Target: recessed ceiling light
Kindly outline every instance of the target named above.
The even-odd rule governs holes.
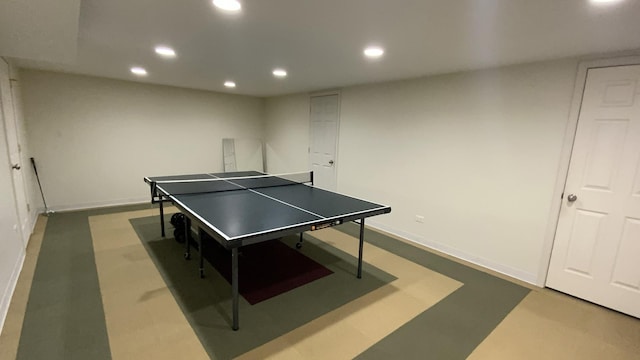
[[[234,88],[236,87],[236,83],[232,81],[226,81],[224,84],[224,86],[230,88]]]
[[[239,1],[235,0],[213,0],[213,4],[218,8],[227,11],[231,11],[235,12],[241,10],[241,4]]]
[[[597,5],[605,5],[617,3],[622,1],[624,0],[590,0],[591,3]]]
[[[144,68],[140,67],[132,67],[130,70],[132,73],[138,76],[145,76],[147,75],[147,71]]]
[[[156,46],[155,48],[155,52],[159,55],[164,56],[162,57],[172,58],[176,56],[176,55],[175,51],[171,48],[166,46]]]
[[[384,49],[380,47],[375,46],[371,46],[364,49],[364,55],[369,58],[377,58],[381,57],[384,53]]]
[[[279,68],[275,69],[272,72],[274,76],[282,78],[287,76],[287,74],[286,70]]]

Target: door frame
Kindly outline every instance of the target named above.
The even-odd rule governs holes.
[[[547,276],[550,265],[551,258],[556,231],[559,219],[562,202],[562,196],[566,183],[568,175],[570,162],[573,149],[582,102],[584,90],[586,85],[587,73],[589,69],[630,65],[636,65],[640,64],[640,50],[630,54],[596,59],[591,59],[579,61],[569,115],[565,132],[564,138],[553,195],[552,202],[544,238],[541,260],[536,285],[540,287],[546,287]]]
[[[342,95],[340,89],[333,89],[329,90],[326,90],[309,93],[309,115],[308,124],[309,128],[307,164],[310,169],[311,167],[311,155],[310,151],[312,126],[311,125],[311,101],[313,97],[337,95],[337,118],[335,138],[334,161],[336,165],[334,167],[334,177],[335,187],[334,191],[338,190],[338,177],[339,155],[340,126],[341,122],[341,109]]]
[[[12,79],[12,64],[4,58],[0,58],[0,60],[7,69],[7,78],[9,90],[7,95],[9,98],[11,109],[13,116],[6,116],[8,111],[3,108],[4,116],[4,125],[9,161],[8,165],[11,166],[15,161],[11,158],[12,150],[17,151],[17,162],[22,168],[16,176],[15,170],[11,169],[12,183],[12,189],[14,194],[15,204],[15,209],[18,216],[19,235],[26,249],[30,236],[30,230],[29,197],[27,190],[25,175],[26,169],[22,150],[23,146],[20,134],[20,126],[18,122],[16,107],[16,99],[14,85],[15,79]],[[10,145],[9,137],[15,138],[16,149],[12,149]],[[11,122],[11,127],[7,126],[8,122]],[[7,130],[12,128],[12,133]]]

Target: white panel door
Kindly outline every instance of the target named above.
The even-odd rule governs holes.
[[[636,317],[640,317],[640,65],[589,69],[563,198],[547,280],[547,286]]]
[[[19,226],[13,187],[12,170],[10,165],[9,156],[4,123],[6,119],[4,118],[2,108],[4,103],[0,102],[0,327],[4,321],[4,317],[8,308],[11,296],[16,279],[19,263],[24,252],[24,245],[20,237]]]
[[[339,94],[330,94],[332,95],[312,96],[310,103],[310,144],[309,151],[310,167],[314,174],[314,185],[329,190],[336,191],[336,163],[337,139],[339,116]]]
[[[21,161],[20,145],[18,139],[18,132],[13,102],[13,96],[11,90],[11,84],[9,78],[9,69],[8,65],[4,60],[0,59],[0,93],[1,109],[4,121],[4,127],[9,158],[9,162],[11,166],[12,172],[14,196],[17,202],[17,210],[19,218],[21,237],[26,247],[29,238],[27,229],[28,219],[28,212],[24,181],[22,171],[24,171]]]

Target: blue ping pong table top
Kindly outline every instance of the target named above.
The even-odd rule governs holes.
[[[241,245],[274,237],[293,232],[313,230],[371,216],[387,213],[391,211],[390,207],[378,204],[303,184],[245,189],[239,189],[231,191],[196,193],[180,193],[179,189],[186,183],[160,183],[155,186],[161,194],[167,197],[181,210],[188,213],[214,237]],[[202,179],[207,177],[218,178],[264,175],[258,172],[230,172],[220,173],[149,177],[144,180],[150,184],[157,181]]]

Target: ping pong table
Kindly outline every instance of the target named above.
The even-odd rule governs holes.
[[[144,177],[145,182],[149,184],[151,191],[151,202],[159,204],[162,237],[165,234],[163,202],[172,202],[185,216],[185,258],[190,259],[190,236],[192,227],[197,228],[200,259],[200,277],[204,276],[202,241],[205,233],[231,252],[232,279],[232,330],[239,329],[238,249],[243,246],[279,238],[292,234],[300,234],[300,246],[303,233],[358,220],[360,227],[357,278],[361,278],[364,236],[365,218],[391,212],[390,207],[321,189],[313,186],[313,172],[272,175],[251,171],[239,172],[215,173],[170,176]]]

